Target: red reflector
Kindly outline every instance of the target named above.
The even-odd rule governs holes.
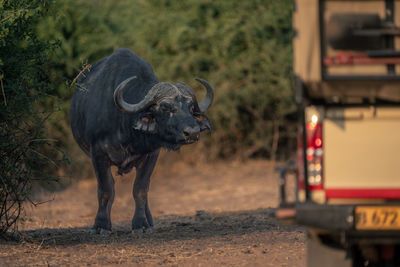
[[[303,139],[302,133],[300,130],[298,137],[298,145],[297,149],[298,161],[298,184],[300,189],[305,189],[305,179],[307,179],[309,191],[316,190],[324,190],[323,179],[323,156],[322,123],[314,122],[306,123],[305,127],[306,133],[306,144],[305,163],[303,156],[304,156]],[[307,177],[304,177],[304,165],[306,165],[307,171]]]
[[[321,147],[322,143],[322,142],[321,138],[316,138],[315,141],[315,146],[317,147]]]

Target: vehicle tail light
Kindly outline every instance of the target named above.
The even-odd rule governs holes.
[[[308,179],[309,190],[323,189],[323,143],[322,124],[319,120],[318,116],[314,114],[311,117],[311,121],[306,122],[306,160]],[[299,185],[300,189],[305,189],[304,180],[304,171],[303,148],[303,137],[300,131],[298,138],[297,159],[298,157],[298,169]]]

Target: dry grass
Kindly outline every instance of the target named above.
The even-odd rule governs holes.
[[[0,242],[0,264],[21,266],[30,265],[134,265],[218,266],[222,265],[249,266],[305,266],[305,236],[303,227],[282,225],[270,216],[270,207],[275,207],[278,202],[276,174],[272,172],[273,166],[267,161],[252,161],[244,163],[234,162],[209,165],[199,164],[174,164],[167,169],[164,164],[157,168],[152,178],[150,193],[150,205],[155,219],[156,229],[154,233],[138,237],[130,233],[130,221],[133,214],[134,204],[131,194],[132,182],[131,175],[116,178],[116,188],[117,194],[112,213],[113,233],[108,236],[92,236],[88,233],[96,212],[96,183],[94,179],[81,181],[55,196],[55,200],[43,204],[36,208],[27,207],[28,219],[21,227],[22,240],[18,242]],[[196,215],[197,210],[205,210],[207,216]],[[41,201],[52,196],[41,196]]]

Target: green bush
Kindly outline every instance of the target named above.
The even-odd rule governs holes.
[[[214,131],[205,142],[208,153],[212,158],[267,156],[273,158],[276,152],[278,143],[282,144],[287,130],[283,117],[294,110],[292,83],[292,73],[291,20],[293,5],[291,0],[253,0],[249,1],[197,0],[180,1],[160,0],[143,1],[81,0],[65,0],[59,2],[59,17],[50,17],[41,25],[42,38],[61,40],[61,47],[53,59],[56,63],[51,73],[55,83],[58,83],[58,93],[63,99],[63,114],[55,123],[60,131],[58,136],[69,136],[63,140],[65,147],[77,160],[76,165],[85,161],[70,137],[68,118],[68,106],[72,91],[65,81],[71,81],[85,63],[91,63],[109,54],[118,47],[127,47],[152,64],[159,79],[169,81],[183,81],[197,88],[194,77],[201,77],[210,81],[216,89],[215,103],[209,113],[214,125]],[[203,88],[198,93],[200,98],[204,95]]]
[[[60,156],[53,141],[47,138],[44,125],[50,113],[42,107],[43,101],[48,98],[52,90],[47,71],[48,67],[49,53],[54,47],[49,43],[38,39],[36,33],[36,26],[40,19],[50,13],[51,1],[35,0],[0,0],[0,140],[0,235],[5,233],[18,219],[22,211],[22,202],[28,199],[34,182],[48,183],[55,178],[47,174],[56,168],[57,162],[56,158]]]

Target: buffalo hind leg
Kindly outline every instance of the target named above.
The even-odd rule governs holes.
[[[97,179],[98,185],[98,209],[94,225],[92,231],[93,234],[109,234],[111,231],[111,209],[114,199],[115,192],[114,187],[114,180],[110,168],[110,163],[108,159],[105,155],[97,155],[92,152],[92,161]]]
[[[132,230],[137,233],[141,233],[145,230],[151,232],[154,225],[151,213],[149,208],[147,195],[149,190],[150,178],[158,158],[159,150],[150,154],[148,154],[141,164],[137,168],[133,191],[133,195],[135,202],[135,211],[134,216],[132,222]]]

